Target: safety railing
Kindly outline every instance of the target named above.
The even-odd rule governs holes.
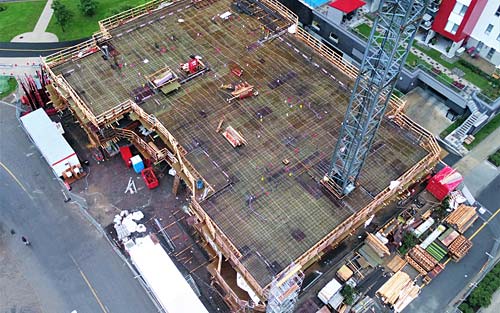
[[[108,32],[113,29],[128,22],[132,21],[147,14],[150,14],[154,11],[160,8],[173,5],[180,2],[184,2],[189,3],[188,1],[184,0],[171,1],[165,0],[153,0],[146,3],[137,6],[128,10],[126,10],[110,17],[104,19],[98,22],[100,29],[104,32]]]
[[[141,107],[131,100],[128,100],[131,108],[134,113],[137,114],[140,119],[148,124],[152,128],[157,131],[160,135],[166,139],[172,148],[174,153],[176,156],[180,166],[181,170],[189,180],[190,186],[194,194],[196,190],[196,183],[198,180],[202,180],[207,188],[212,192],[214,191],[213,187],[208,184],[207,182],[195,169],[185,158],[185,156],[187,153],[185,150],[178,142],[175,138],[167,129],[154,115],[146,113]]]
[[[57,86],[61,88],[68,93],[68,94],[72,99],[78,108],[87,120],[91,122],[94,126],[99,127],[99,125],[94,115],[86,104],[67,82],[62,75],[59,75],[54,78],[53,79]]]
[[[253,290],[262,298],[264,297],[264,290],[251,274],[250,274],[246,268],[240,261],[242,255],[239,251],[216,224],[200,205],[196,199],[191,200],[191,206],[195,214],[200,220],[205,222],[212,238],[217,245],[222,251],[225,257],[230,260],[238,271],[245,279],[247,283],[249,283]]]
[[[45,64],[49,67],[54,67],[61,64],[74,59],[82,58],[98,51],[97,41],[100,35],[95,35],[97,36],[90,39],[74,46],[70,47],[47,56],[45,60]]]
[[[291,23],[297,25],[298,23],[298,16],[284,5],[278,1],[276,0],[259,0],[263,3],[269,8],[277,12]]]

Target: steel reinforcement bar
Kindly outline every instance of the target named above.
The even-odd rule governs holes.
[[[358,76],[359,69],[358,67],[344,60],[339,54],[316,38],[314,37],[301,27],[297,27],[297,31],[295,37],[302,41],[323,57],[342,72],[352,79],[354,79]],[[401,110],[404,106],[404,101],[392,93],[389,103],[392,109]]]
[[[376,196],[366,207],[347,219],[295,261],[295,264],[303,266],[337,240],[350,231],[352,227],[358,225],[363,222],[379,208],[387,204],[387,201],[404,190],[404,187],[412,183],[416,176],[423,172],[430,170],[433,165],[439,160],[439,153],[440,149],[433,135],[409,119],[405,117],[403,113],[398,113],[394,120],[398,125],[412,132],[418,131],[417,135],[421,136],[421,146],[425,148],[429,153],[409,170],[399,177],[400,186],[391,190],[389,186]],[[280,274],[286,272],[289,268],[285,268]],[[269,284],[266,289],[270,287]]]

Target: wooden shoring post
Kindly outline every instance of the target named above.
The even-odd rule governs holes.
[[[219,255],[218,257],[218,261],[217,272],[220,273],[221,273],[222,261],[223,258],[222,255]]]
[[[177,196],[178,190],[180,183],[180,176],[176,174],[174,177],[174,180],[172,188],[172,194],[175,196]]]

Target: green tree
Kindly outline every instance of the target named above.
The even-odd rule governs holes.
[[[491,299],[492,293],[481,285],[479,285],[471,294],[468,300],[468,301],[472,307],[486,307],[490,305],[491,303]]]
[[[80,2],[79,6],[80,10],[85,16],[90,16],[88,17],[95,15],[97,8],[98,3],[94,0],[80,0]]]
[[[52,3],[51,7],[54,11],[54,15],[56,19],[56,23],[60,25],[63,32],[65,31],[65,27],[70,21],[73,17],[73,12],[72,12],[63,4],[58,0],[56,0]]]
[[[345,303],[349,305],[352,305],[354,300],[354,289],[349,285],[345,285],[341,291],[340,293],[344,298]]]
[[[464,313],[474,313],[474,311],[466,302],[462,302],[464,303],[460,304],[458,308]]]

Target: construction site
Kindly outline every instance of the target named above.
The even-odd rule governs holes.
[[[189,213],[196,218],[194,226],[206,242],[205,248],[212,259],[208,269],[231,309],[253,308],[258,311],[279,312],[296,301],[305,270],[385,206],[407,191],[408,186],[428,174],[439,159],[440,148],[432,135],[404,115],[404,101],[392,95],[353,191],[341,197],[321,183],[330,170],[332,154],[338,140],[358,69],[299,27],[296,16],[276,0],[211,0],[166,2],[155,0],[99,22],[100,30],[90,40],[45,58],[44,68],[50,79],[47,89],[54,107],[60,111],[69,109],[87,135],[91,146],[109,152],[118,150],[124,141],[135,146],[145,160],[154,165],[166,162],[175,172],[173,194],[184,184],[191,192]]]

